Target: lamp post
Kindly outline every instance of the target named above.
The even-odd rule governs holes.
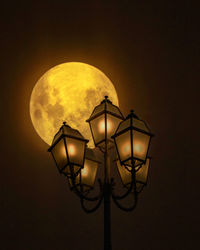
[[[54,137],[52,144],[48,151],[51,152],[59,172],[67,177],[70,188],[80,199],[81,205],[84,211],[88,213],[96,211],[104,199],[104,250],[111,250],[111,213],[110,208],[111,198],[118,207],[125,211],[132,211],[136,206],[139,194],[147,183],[148,170],[150,165],[150,159],[148,152],[152,134],[144,121],[140,120],[133,111],[124,119],[123,115],[117,106],[113,105],[106,95],[105,98],[99,105],[95,107],[91,115],[87,121],[89,123],[94,143],[96,148],[103,153],[104,159],[104,176],[103,180],[99,179],[99,194],[92,197],[89,195],[93,189],[98,168],[101,163],[99,159],[95,156],[94,151],[86,146],[88,141],[77,130],[70,128],[64,121],[63,125]],[[115,194],[115,180],[111,177],[110,158],[112,149],[116,149],[115,160],[117,167],[125,192],[121,195]],[[129,195],[133,195],[133,203],[128,207],[122,206],[121,201]],[[86,201],[91,202],[96,202],[92,208],[88,208],[85,204]]]

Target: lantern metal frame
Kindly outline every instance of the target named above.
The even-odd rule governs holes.
[[[147,172],[146,181],[144,182],[138,180],[137,177],[137,172],[143,167],[147,163],[141,163],[140,166],[139,164],[135,170],[135,177],[137,193],[139,194],[143,189],[146,185],[147,186],[149,175],[149,170],[151,166],[151,161],[152,157],[148,156],[147,155],[147,159],[149,159],[149,163]],[[124,188],[128,189],[131,183],[131,180],[129,183],[125,184],[124,183],[122,179],[121,173],[120,172],[118,164],[117,167],[118,173],[120,177],[121,183],[122,184]],[[132,168],[130,169],[128,169],[125,165],[121,165],[119,159],[113,160],[116,162],[116,165],[118,160],[120,165],[120,166],[125,168],[125,171],[127,171],[127,173],[131,173]]]
[[[95,145],[104,156],[104,161],[100,164],[104,165],[104,180],[98,179],[98,183],[99,189],[97,195],[91,196],[91,192],[93,188],[89,189],[86,193],[81,187],[77,188],[76,179],[80,174],[80,181],[81,179],[81,172],[74,173],[72,164],[70,164],[71,176],[67,175],[68,183],[71,181],[71,185],[70,190],[74,192],[80,199],[81,206],[83,210],[87,213],[91,213],[97,210],[104,200],[104,250],[112,250],[111,241],[111,198],[117,207],[124,211],[131,211],[135,209],[137,205],[138,199],[139,194],[147,184],[143,185],[138,188],[136,180],[136,173],[142,166],[146,161],[149,150],[150,145],[153,134],[150,133],[150,138],[145,161],[137,165],[138,168],[136,168],[136,159],[134,159],[132,151],[130,159],[132,168],[128,169],[126,163],[125,166],[131,174],[131,181],[129,186],[122,185],[124,188],[124,193],[118,195],[115,191],[116,184],[117,184],[113,178],[111,178],[110,161],[111,150],[115,148],[118,150],[115,139],[118,135],[130,130],[130,135],[132,139],[133,128],[141,132],[140,129],[133,127],[132,125],[124,130],[117,134],[113,130],[113,134],[110,139],[113,139],[112,143],[115,147],[110,147],[109,144],[110,140],[108,140],[107,135],[107,114],[115,116],[117,115],[109,111],[108,112],[106,109],[94,116],[91,115],[87,122],[89,122],[90,127],[94,144],[95,140],[90,122],[101,115],[105,115],[105,138],[97,143]],[[132,203],[128,206],[124,206],[121,202],[129,196],[133,197],[132,198]],[[100,105],[105,103],[113,104],[109,101],[106,95],[105,98]],[[131,114],[121,121],[124,122],[130,116],[136,116],[138,120],[138,118],[132,111]],[[117,107],[121,115],[117,118],[122,118],[123,116],[121,112],[117,106],[114,107]],[[104,147],[99,146],[103,142],[105,143]],[[88,207],[87,202],[94,204]],[[120,162],[120,164],[124,165],[124,161]],[[131,140],[131,144],[133,144],[133,140]],[[117,150],[117,152],[119,158],[119,153]],[[133,145],[130,146],[133,148]]]
[[[107,141],[107,143],[109,142],[113,143],[113,140],[107,139],[107,115],[110,115],[115,117],[123,121],[124,117],[120,110],[116,105],[112,104],[112,103],[108,98],[108,96],[105,96],[105,98],[99,105],[95,107],[89,119],[88,119],[85,121],[89,123],[91,133],[92,135],[93,141],[96,147],[100,147],[102,151],[102,147],[99,145]],[[98,142],[96,142],[93,129],[92,128],[91,121],[92,121],[97,118],[101,116],[104,115],[105,125],[105,135],[104,139],[103,139]],[[108,110],[107,109],[107,103],[110,104],[118,110],[119,114],[112,112]],[[100,105],[104,105],[105,105],[103,110],[98,113],[94,115],[92,114],[94,113],[96,108],[100,106]]]
[[[74,163],[70,161],[70,158],[69,153],[67,147],[66,138],[70,138],[75,140],[85,142],[85,145],[90,141],[88,140],[83,137],[77,137],[70,135],[65,134],[64,127],[71,128],[68,124],[67,126],[65,121],[59,130],[54,137],[55,138],[62,130],[62,133],[52,144],[48,150],[48,152],[50,152],[55,162],[57,168],[60,174],[63,174],[68,177],[72,175],[72,170],[74,173],[74,166],[78,166],[80,170],[76,171],[76,174],[77,176],[83,166],[85,159],[86,150],[84,149],[82,164],[77,164],[79,163],[74,164]],[[61,140],[63,140],[65,150],[67,159],[66,164],[62,167],[64,168],[59,168],[58,164],[52,151]],[[69,165],[70,171],[70,173],[63,172]],[[75,131],[76,131],[82,136],[78,131],[79,130],[72,129]]]
[[[78,173],[73,175],[74,176],[68,176],[68,182],[70,190],[73,191],[74,189],[79,190],[79,192],[86,194],[90,192],[90,191],[94,189],[94,185],[92,186],[89,185],[84,183],[80,183],[82,182],[82,171],[80,171],[84,169],[84,166],[83,166]],[[94,155],[92,158],[91,155],[87,155],[88,150],[93,150],[91,149],[87,149],[86,147],[85,155],[85,159],[84,164],[86,160],[93,162],[97,164],[97,168],[96,173],[98,170],[98,168],[101,162],[94,158]],[[95,184],[96,178],[96,174],[93,181]],[[87,187],[87,190],[84,190],[84,187]],[[79,178],[78,183],[77,182],[77,178]],[[79,186],[80,188],[80,189],[78,188]],[[72,180],[73,179],[75,180]]]
[[[115,146],[117,151],[118,157],[120,161],[121,165],[129,166],[131,167],[135,167],[136,160],[137,161],[142,162],[137,165],[143,165],[141,164],[146,163],[146,160],[148,156],[151,140],[154,135],[150,131],[148,132],[139,128],[135,127],[132,122],[133,122],[133,119],[136,119],[142,121],[145,125],[148,129],[148,127],[145,121],[139,119],[137,115],[134,112],[134,110],[131,110],[130,114],[120,123],[117,129],[115,134],[111,137],[114,139]],[[145,159],[144,161],[138,158],[133,155],[133,131],[136,131],[149,136],[150,137],[149,140],[148,146]],[[116,139],[119,136],[129,131],[130,132],[130,136],[131,152],[131,156],[126,159],[122,161],[120,155],[117,144]],[[117,132],[118,128],[120,127],[121,123],[123,123],[130,118],[130,126],[124,129],[119,132]],[[129,161],[132,164],[128,164]]]

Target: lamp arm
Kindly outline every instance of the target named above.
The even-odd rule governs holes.
[[[96,201],[100,199],[102,196],[103,198],[102,185],[101,181],[102,180],[98,179],[100,190],[98,195],[93,197],[89,197],[83,194],[83,192],[79,191],[77,187],[76,186],[75,182],[75,178],[72,177],[73,188],[74,192],[78,195],[80,199],[83,199],[89,201]]]
[[[84,198],[81,198],[80,200],[82,209],[87,213],[91,213],[96,211],[100,206],[103,198],[103,194],[102,196],[100,196],[98,201],[96,205],[92,208],[87,208],[84,204],[84,200],[85,202]]]
[[[119,200],[123,199],[129,195],[132,191],[133,186],[133,182],[132,181],[128,189],[125,193],[121,195],[117,195],[113,193],[113,190],[112,193],[112,198],[117,199],[115,200]]]
[[[141,193],[146,185],[147,184],[141,183],[140,182],[141,186],[140,184],[139,188],[137,188],[137,192],[138,194]]]
[[[133,186],[134,188],[134,192],[136,196],[137,194],[135,180],[135,170],[133,169],[131,170],[132,178],[132,179],[129,187],[127,191],[122,195],[115,195],[112,190],[112,198],[116,200],[124,199],[126,197],[132,192]],[[113,179],[110,181],[114,182]]]
[[[129,207],[124,207],[124,206],[120,204],[118,200],[112,196],[112,198],[117,207],[124,211],[128,212],[134,210],[136,208],[137,202],[137,195],[133,195],[135,196],[133,205]],[[129,193],[132,194],[134,193]]]

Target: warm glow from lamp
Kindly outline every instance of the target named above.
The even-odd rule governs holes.
[[[74,156],[76,153],[76,149],[74,145],[72,144],[71,143],[68,147],[68,152],[70,156]]]
[[[88,173],[88,168],[87,164],[84,164],[84,167],[81,171],[82,177],[87,177]]]
[[[104,119],[100,121],[98,125],[98,128],[100,133],[104,133],[105,131],[105,120]],[[109,120],[107,120],[107,133],[110,133],[113,127],[112,122]]]
[[[131,147],[130,143],[129,142],[125,142],[127,143],[124,143],[122,147],[122,151],[121,151],[124,157],[125,156],[130,155]]]
[[[125,146],[123,148],[123,150],[125,154],[129,154],[130,152],[130,143],[129,143],[125,144]]]
[[[143,156],[145,147],[144,147],[143,143],[142,143],[139,141],[134,141],[133,144],[133,149],[135,154],[139,156]]]
[[[66,157],[66,151],[64,146],[62,146],[60,150],[62,157]]]
[[[133,141],[133,152],[136,157],[140,157],[144,155],[145,151],[145,147],[143,143],[142,142],[137,140],[138,141]],[[122,148],[121,152],[125,158],[126,157],[127,157],[131,155],[131,146],[130,142],[125,142],[122,146]]]

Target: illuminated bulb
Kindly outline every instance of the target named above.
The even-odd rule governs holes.
[[[99,129],[100,134],[101,133],[104,133],[105,131],[105,120],[101,120],[99,123],[99,127],[98,125]],[[110,133],[113,127],[111,121],[107,120],[107,133]]]
[[[76,154],[76,149],[74,145],[70,144],[68,147],[68,151],[69,155],[70,155],[72,156]]]

